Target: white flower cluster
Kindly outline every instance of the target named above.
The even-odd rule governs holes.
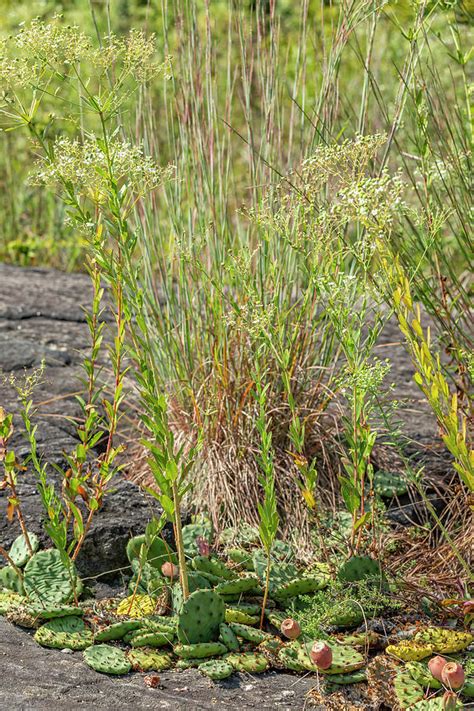
[[[36,172],[32,177],[33,183],[59,185],[71,184],[76,194],[85,195],[99,201],[108,193],[113,180],[135,195],[143,195],[159,186],[174,173],[174,168],[170,166],[163,168],[158,165],[148,156],[144,155],[141,147],[133,146],[129,143],[116,140],[109,144],[107,150],[93,137],[83,142],[66,138],[60,138],[56,140],[53,151],[54,159],[41,159]]]
[[[66,25],[62,24],[61,17],[56,15],[52,22],[46,23],[39,19],[35,19],[27,26],[23,27],[16,37],[16,45],[25,52],[26,57],[36,61],[40,60],[46,64],[56,64],[61,63],[74,64],[90,56],[92,49],[90,39],[75,26]]]

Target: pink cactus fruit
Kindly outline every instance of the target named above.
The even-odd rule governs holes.
[[[328,669],[331,665],[333,656],[331,648],[323,641],[316,641],[313,645],[310,652],[310,657],[313,663],[319,668],[323,670]]]
[[[286,618],[282,623],[280,629],[281,633],[286,637],[291,640],[295,639],[299,637],[301,633],[301,628],[298,622],[291,618]]]
[[[179,578],[179,570],[178,566],[168,560],[167,562],[163,563],[161,567],[161,571],[164,576],[173,580]]]
[[[465,676],[463,668],[461,665],[455,662],[447,662],[443,668],[441,675],[441,680],[444,685],[450,689],[458,689],[462,687],[465,680]]]
[[[433,677],[439,681],[441,681],[441,677],[442,671],[444,667],[447,663],[447,661],[444,657],[440,656],[436,656],[429,660],[428,665],[429,670]]]

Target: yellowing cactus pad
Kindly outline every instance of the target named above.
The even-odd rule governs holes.
[[[130,596],[121,601],[116,610],[116,614],[126,616],[129,618],[142,618],[153,614],[156,606],[156,602],[154,598],[148,595],[141,595]]]
[[[397,644],[387,646],[386,651],[389,654],[404,661],[418,661],[432,654],[434,649],[433,645],[426,643],[409,640],[400,642]]]
[[[461,651],[467,648],[474,640],[474,635],[470,633],[437,627],[429,627],[424,630],[419,631],[414,637],[414,641],[418,643],[432,645],[434,651],[438,653],[449,654]]]

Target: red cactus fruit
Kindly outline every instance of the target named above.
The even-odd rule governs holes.
[[[333,657],[331,648],[323,641],[319,641],[314,643],[310,652],[310,657],[313,663],[319,668],[324,670],[329,668],[331,666]]]
[[[444,667],[447,663],[447,661],[444,657],[440,656],[436,656],[429,660],[428,665],[429,670],[433,677],[439,681],[441,681],[441,675]]]
[[[168,561],[163,563],[161,567],[161,571],[164,576],[169,578],[173,580],[179,577],[179,570],[178,566]]]
[[[455,711],[458,706],[458,698],[457,694],[451,691],[446,691],[442,698],[442,707],[444,711]]]
[[[298,622],[291,618],[286,618],[282,623],[280,629],[282,634],[289,639],[295,639],[299,637],[301,633],[301,628]]]
[[[462,687],[464,683],[465,677],[464,671],[462,666],[455,662],[448,662],[444,667],[442,671],[441,678],[442,683],[447,687],[451,689],[458,689]]]

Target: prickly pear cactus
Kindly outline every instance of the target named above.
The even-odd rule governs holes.
[[[80,607],[73,605],[63,605],[57,606],[45,605],[39,602],[34,602],[25,604],[25,611],[34,616],[39,620],[51,620],[53,619],[71,616],[82,617],[85,611]]]
[[[130,594],[136,593],[143,594],[147,594],[155,596],[161,595],[167,588],[167,581],[163,576],[160,571],[153,567],[150,563],[146,562],[142,565],[138,559],[132,559],[131,566],[134,573],[130,580],[128,587]]]
[[[401,473],[395,471],[393,472],[379,470],[374,473],[373,484],[375,492],[382,498],[391,498],[405,494],[408,490],[406,479]]]
[[[259,623],[260,617],[257,615],[251,615],[246,612],[245,611],[229,607],[225,608],[225,621],[228,623],[238,623],[248,625],[254,625]]]
[[[196,644],[179,644],[174,646],[174,651],[177,656],[183,658],[200,658],[218,656],[225,654],[228,651],[226,646],[219,642],[204,642]]]
[[[219,641],[226,646],[229,651],[238,651],[240,646],[237,637],[232,629],[228,624],[222,623],[219,628]]]
[[[225,617],[225,608],[223,600],[214,592],[210,590],[197,590],[191,594],[184,603],[178,618],[177,636],[179,641],[184,644],[194,644],[202,642],[207,642],[216,641],[219,636],[219,628]]]
[[[369,578],[381,578],[381,572],[379,563],[375,560],[367,556],[353,556],[346,561],[340,568],[338,572],[339,579],[345,582],[352,582]]]
[[[270,568],[269,589],[271,596],[275,590],[284,586],[285,584],[298,577],[298,570],[294,564],[290,563],[284,563],[272,560]],[[265,585],[267,570],[267,557],[263,550],[256,550],[252,557],[254,569],[259,578],[262,585]]]
[[[330,683],[338,685],[348,685],[358,683],[366,682],[367,680],[366,669],[361,669],[356,671],[343,674],[336,674],[330,675]]]
[[[40,627],[34,635],[35,641],[42,646],[51,648],[62,649],[68,648],[77,651],[84,650],[93,644],[93,636],[91,631],[86,628],[84,623],[81,617],[69,616],[64,618],[55,618]]]
[[[53,606],[68,602],[74,598],[74,591],[78,597],[82,590],[82,585],[78,577],[74,564],[71,562],[69,568],[65,566],[58,551],[54,549],[48,549],[34,554],[27,563],[24,570],[24,586],[26,594],[31,601],[40,601],[48,605]]]
[[[433,650],[437,653],[446,654],[452,654],[466,649],[474,640],[474,635],[470,633],[437,627],[429,627],[424,630],[420,630],[414,637],[414,641],[423,644],[431,645]]]
[[[217,559],[206,556],[195,556],[192,562],[193,568],[198,572],[209,574],[218,579],[219,578],[226,580],[232,580],[239,576],[234,571],[230,570],[226,565]]]
[[[144,648],[142,649],[134,649],[127,653],[128,659],[134,670],[147,671],[161,671],[169,669],[174,665],[169,654],[151,649]]]
[[[402,710],[410,708],[415,704],[424,698],[424,692],[422,686],[414,680],[408,671],[404,669],[398,669],[393,682],[393,686],[396,698]]]
[[[231,653],[227,655],[225,659],[233,668],[236,671],[251,673],[256,674],[265,672],[269,666],[269,662],[263,654],[255,652],[248,652],[246,653]]]
[[[0,593],[0,615],[5,615],[17,608],[25,602],[26,598],[19,594],[12,591],[5,591]]]
[[[317,671],[309,656],[301,645],[292,645],[288,644],[280,648],[278,652],[278,660],[282,667],[289,670],[298,672],[309,671]]]
[[[365,666],[366,661],[364,657],[359,651],[352,647],[332,644],[331,647],[333,655],[331,666],[321,673],[332,675],[335,674],[345,674],[360,669]]]
[[[210,660],[199,665],[197,669],[211,679],[216,681],[225,679],[231,676],[234,671],[234,669],[231,664],[223,660]]]
[[[224,595],[238,595],[250,592],[256,592],[260,591],[260,585],[258,577],[252,574],[248,574],[239,578],[221,583],[215,587],[215,592]]]
[[[441,689],[442,685],[439,681],[432,676],[427,664],[422,662],[413,661],[405,663],[405,668],[414,680],[424,688]]]
[[[127,633],[138,629],[140,625],[140,621],[136,620],[123,620],[125,621],[111,624],[102,629],[95,634],[95,642],[104,642],[122,639]]]
[[[162,538],[158,537],[154,539],[146,553],[146,562],[161,574],[161,567],[167,560],[177,565],[177,555]],[[142,535],[136,536],[128,541],[126,549],[127,556],[130,562],[140,560],[142,550],[146,545],[146,535]]]
[[[31,556],[24,535],[22,534],[16,538],[9,551],[9,555],[14,564],[21,569],[25,565]],[[28,537],[32,550],[33,554],[39,549],[39,539],[37,535],[31,532],[28,532]]]
[[[254,571],[254,566],[251,554],[243,549],[237,548],[228,548],[225,552],[228,557],[232,562],[237,564],[240,568],[249,571]]]
[[[173,634],[156,632],[143,632],[142,630],[138,630],[131,638],[131,644],[133,648],[146,647],[151,647],[156,648],[165,646],[172,643],[174,635]]]
[[[201,554],[201,551],[199,547],[199,542],[203,541],[208,544],[210,544],[212,540],[212,525],[209,520],[202,523],[194,523],[183,526],[182,533],[183,542],[185,553],[189,559]]]
[[[90,647],[84,651],[83,657],[86,664],[97,672],[113,675],[122,675],[128,673],[131,668],[131,664],[126,655],[121,649],[105,644],[101,644]]]
[[[230,623],[230,627],[236,636],[254,644],[259,644],[273,637],[271,634],[265,631],[251,627],[247,625],[236,623]]]
[[[327,613],[324,620],[326,624],[340,628],[349,628],[357,626],[364,621],[364,615],[363,610],[359,604],[354,600],[346,600],[335,604],[333,608]]]
[[[8,590],[23,596],[25,592],[24,585],[21,576],[13,566],[9,566],[0,567],[0,589]]]
[[[403,661],[419,661],[431,655],[434,650],[432,645],[422,642],[417,642],[413,640],[403,640],[396,644],[388,645],[386,649],[387,654],[389,654]]]
[[[292,597],[312,593],[324,589],[328,584],[328,577],[323,574],[301,577],[290,581],[272,591],[272,596],[278,601],[284,601]]]
[[[125,616],[131,618],[138,619],[154,614],[156,607],[156,599],[151,596],[137,594],[136,596],[132,595],[122,600],[116,608],[116,614]]]
[[[379,647],[381,643],[381,639],[380,635],[372,631],[348,634],[333,638],[333,641],[338,644],[342,644],[348,646],[367,648],[375,648]]]

